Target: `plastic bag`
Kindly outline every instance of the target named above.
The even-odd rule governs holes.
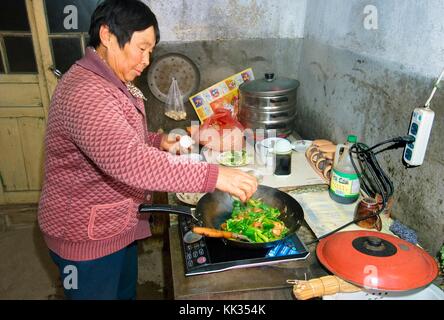
[[[213,115],[206,119],[202,125],[200,129],[205,129],[211,127],[215,128],[217,130],[222,133],[222,129],[230,129],[239,128],[243,132],[244,128],[240,122],[233,116],[231,111],[227,109],[223,108],[219,108],[214,111]]]
[[[199,129],[199,143],[210,149],[220,151],[241,150],[243,146],[243,134],[244,128],[240,122],[232,115],[231,111],[223,108],[219,108],[215,110],[213,115],[206,119]],[[196,137],[193,138],[197,141]]]
[[[171,85],[169,90],[165,107],[165,115],[170,118],[177,121],[184,120],[187,115],[184,106],[182,97],[177,80],[173,76]]]

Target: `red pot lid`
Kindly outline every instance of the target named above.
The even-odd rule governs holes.
[[[420,288],[432,282],[438,276],[438,267],[436,261],[424,250],[406,241],[391,235],[370,231],[347,231],[337,233],[320,240],[316,250],[318,258],[323,265],[331,272],[344,280],[359,286],[371,289],[390,291],[405,291]]]

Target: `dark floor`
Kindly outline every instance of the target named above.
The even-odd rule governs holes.
[[[63,292],[56,268],[49,256],[48,251],[36,222],[36,206],[0,206],[0,251],[2,255],[0,262],[0,299],[63,299]],[[170,273],[170,260],[168,250],[168,243],[164,243],[162,235],[157,235],[139,242],[139,269],[137,298],[153,300],[172,299],[173,295]]]

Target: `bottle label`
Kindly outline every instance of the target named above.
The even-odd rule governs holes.
[[[333,168],[330,186],[330,190],[337,195],[343,197],[347,198],[351,198],[355,197],[359,195],[360,187],[359,179],[357,174],[352,174],[340,172],[334,169]]]

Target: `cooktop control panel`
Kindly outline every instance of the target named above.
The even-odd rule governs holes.
[[[203,226],[201,221],[198,222],[191,218],[192,217],[179,216],[180,233],[181,235],[183,251],[184,251],[185,267],[188,269],[192,269],[208,263],[210,262],[208,248],[206,244],[205,237],[203,237],[199,240],[193,243],[185,243],[183,240],[186,234],[191,231],[194,226]],[[199,218],[196,212],[195,217]]]

